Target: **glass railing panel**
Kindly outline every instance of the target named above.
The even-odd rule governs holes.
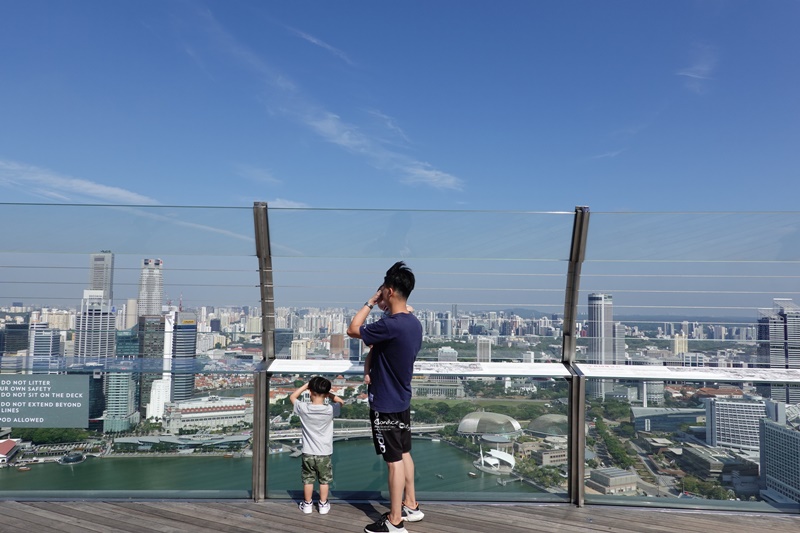
[[[252,362],[231,358],[212,361],[205,358],[165,371],[162,362],[109,360],[105,363],[88,365],[67,358],[65,368],[57,373],[0,374],[0,419],[13,446],[6,450],[6,462],[0,470],[0,497],[89,497],[248,498],[252,488]],[[159,415],[152,413],[159,401],[155,396],[171,391],[173,397],[180,393],[179,383],[191,382],[188,399],[162,401]],[[137,407],[148,384],[151,394],[144,408]]]
[[[610,499],[630,503],[640,498],[642,504],[697,507],[735,505],[750,499],[771,503],[754,504],[781,508],[780,497],[770,496],[758,479],[761,444],[758,421],[732,415],[734,409],[764,417],[764,402],[777,401],[775,409],[793,409],[800,401],[800,357],[795,357],[796,317],[800,316],[795,303],[800,295],[800,276],[796,273],[800,257],[793,243],[800,234],[800,213],[593,213],[582,276],[579,315],[584,336],[579,339],[579,370],[590,378],[586,385],[590,445],[594,456],[587,456],[586,499],[591,502]],[[692,415],[690,408],[703,409],[703,418],[687,423],[685,428],[658,429],[656,437],[665,439],[658,459],[643,454],[649,429],[636,426],[631,416],[652,411],[652,425]],[[686,458],[718,457],[725,470],[724,475],[693,473]],[[729,408],[727,419],[711,420],[704,413],[712,403],[720,413],[730,403],[743,402]],[[676,489],[676,480],[685,480],[690,490]],[[790,422],[787,435],[798,435]],[[750,462],[737,462],[745,455]]]
[[[429,500],[527,501],[532,500],[565,501],[567,477],[567,384],[564,379],[544,376],[472,376],[416,374],[412,383],[412,455],[415,465],[415,489],[419,498]],[[369,418],[369,407],[363,394],[366,388],[358,374],[340,375],[317,372],[333,380],[332,392],[347,400],[339,418],[334,419],[333,480],[330,487],[332,497],[364,499],[386,497],[388,484],[387,468],[373,446]],[[270,443],[268,493],[271,498],[300,497],[303,491],[299,481],[302,447],[299,417],[293,414],[288,395],[311,374],[275,374],[271,381],[273,401],[270,406]],[[279,369],[302,366],[300,360],[275,364]],[[432,367],[433,363],[423,363],[417,370]],[[326,371],[326,365],[317,362],[318,371]]]
[[[252,488],[251,459],[241,453],[251,451],[252,397],[241,398],[246,384],[252,389],[253,360],[260,360],[260,314],[257,264],[254,253],[252,209],[201,207],[138,206],[0,205],[0,213],[23,224],[36,239],[23,239],[15,232],[7,232],[0,244],[3,277],[0,281],[0,381],[57,382],[78,376],[88,382],[88,392],[82,389],[85,410],[81,423],[47,421],[67,412],[55,405],[74,401],[56,396],[40,403],[36,397],[18,399],[0,408],[20,411],[0,413],[2,433],[13,438],[21,431],[21,463],[0,472],[4,476],[18,475],[0,486],[5,491],[33,491],[40,497],[63,490],[56,480],[72,468],[81,481],[73,488],[90,497],[142,494],[188,497],[247,497]],[[84,462],[71,466],[48,462],[63,455],[61,447],[45,454],[38,449],[40,439],[62,439],[75,430],[87,441],[104,443],[99,447],[73,445],[90,453]],[[201,398],[222,397],[231,393],[238,407],[225,408],[225,399],[214,403],[226,416],[181,427],[166,424],[164,412],[197,414],[203,407],[191,406]],[[227,420],[249,415],[248,425],[234,428],[249,435],[232,434]],[[196,457],[217,464],[216,473],[205,478]],[[200,430],[211,436],[202,443],[179,441]],[[115,447],[123,435],[146,440]],[[120,458],[127,446],[134,458]],[[23,464],[44,457],[46,464]],[[28,454],[28,442],[35,442],[33,454]],[[116,468],[124,469],[124,475],[112,475]],[[219,477],[220,468],[232,472]],[[27,405],[50,402],[52,406]],[[224,432],[229,438],[220,444]],[[31,390],[30,394],[50,392]]]
[[[674,369],[652,370],[630,367],[620,372],[594,370],[583,365],[587,375],[607,374],[605,379],[587,379],[586,416],[587,440],[585,487],[587,503],[615,503],[634,505],[761,511],[788,511],[794,507],[800,492],[796,483],[796,448],[800,434],[800,407],[768,399],[765,395],[771,388],[800,386],[800,375],[794,375],[790,383],[766,383],[770,370],[749,376],[744,370],[708,368],[678,372]],[[708,378],[702,381],[676,381],[675,377]],[[604,399],[593,396],[593,390],[606,389]],[[651,402],[657,396],[661,398],[661,403]]]
[[[402,260],[414,271],[417,283],[408,301],[425,332],[412,385],[413,426],[420,430],[413,443],[419,494],[429,499],[565,499],[566,469],[541,470],[530,457],[545,441],[527,433],[527,426],[542,415],[566,413],[565,368],[560,363],[562,318],[573,214],[462,211],[269,209],[275,289],[277,369],[293,381],[307,379],[330,361],[350,361],[350,366],[341,371],[353,398],[363,390],[363,363],[368,348],[345,335],[351,319],[382,282],[384,274],[395,261]],[[362,397],[346,405],[347,425],[361,424],[363,429],[336,428],[338,432],[359,431],[358,437],[336,441],[334,453],[335,483],[332,494],[371,497],[387,491],[386,468],[375,454],[365,425],[369,408]],[[299,491],[299,462],[288,453],[270,454],[269,496],[286,497]],[[499,477],[479,470],[474,462],[494,449],[514,457],[515,467]],[[498,422],[494,431],[482,430],[485,440],[475,433],[458,433],[459,424],[469,416],[505,422],[512,430],[504,434]],[[509,369],[515,365],[548,364],[557,367],[556,378],[528,368],[525,375],[514,375]],[[461,371],[441,374],[436,365],[462,365]],[[379,320],[382,314],[375,308],[367,321]],[[284,361],[295,365],[290,373]],[[534,479],[548,489],[537,488]]]

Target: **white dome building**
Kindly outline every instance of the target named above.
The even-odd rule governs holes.
[[[479,411],[468,414],[460,421],[457,431],[460,435],[468,436],[499,435],[510,437],[515,437],[522,434],[522,429],[519,423],[514,419],[506,415],[490,412],[483,412]]]

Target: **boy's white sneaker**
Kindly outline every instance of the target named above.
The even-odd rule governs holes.
[[[313,503],[311,502],[302,501],[298,504],[298,508],[305,514],[309,514],[312,513],[313,507]]]
[[[328,501],[324,501],[326,502],[319,501],[318,506],[318,512],[323,515],[328,513],[330,510],[330,502]]]

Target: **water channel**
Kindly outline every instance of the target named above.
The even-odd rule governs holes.
[[[78,465],[61,465],[56,463],[36,464],[26,471],[10,468],[0,468],[0,491],[36,491],[69,490],[114,491],[118,490],[181,491],[213,490],[218,491],[247,491],[251,489],[251,459],[199,455],[167,457],[90,457]],[[500,477],[478,471],[472,466],[473,457],[447,443],[414,438],[412,452],[416,466],[417,491],[433,493],[507,493],[512,500],[514,493],[529,495],[540,491],[534,487],[506,476]],[[386,468],[381,459],[375,455],[369,438],[335,442],[333,455],[334,469],[333,497],[338,492],[385,491],[387,486]],[[269,455],[269,490],[271,495],[301,490],[300,473],[300,459],[286,452]]]

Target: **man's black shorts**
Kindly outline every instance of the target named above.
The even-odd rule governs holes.
[[[382,456],[385,462],[394,462],[402,460],[402,454],[411,452],[411,435],[410,408],[402,412],[392,413],[377,412],[370,409],[370,416],[374,446],[377,454]]]

